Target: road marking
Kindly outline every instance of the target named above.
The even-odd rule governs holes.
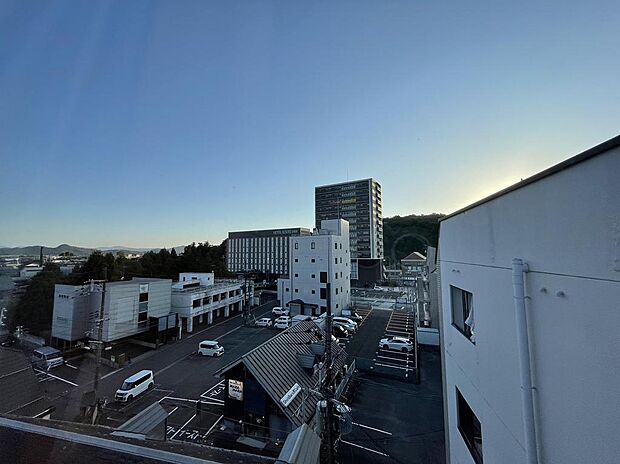
[[[208,436],[219,422],[224,416],[222,414],[216,421],[203,436],[203,438]]]
[[[121,368],[119,368],[99,378],[102,380],[116,373],[121,370],[123,369]]]
[[[371,452],[384,456],[389,457],[389,455],[382,452],[353,443],[346,441],[341,439],[341,442],[349,445],[363,449],[367,451]]]
[[[173,434],[170,438],[170,440],[174,439],[175,436],[182,430],[196,417],[197,413],[195,413],[186,423]]]
[[[158,401],[161,403],[161,401],[168,399],[169,400],[177,401],[181,401],[197,403],[198,401],[199,400],[195,400],[183,398],[176,397],[166,396]]]
[[[223,402],[205,401],[201,401],[200,403],[202,404],[218,406],[223,406],[225,403],[222,401]]]
[[[203,397],[212,391],[216,388],[220,386],[223,386],[225,382],[225,380],[222,380],[216,384],[200,395],[202,397]]]
[[[413,364],[414,362],[407,359],[390,357],[387,356],[377,355],[377,358],[381,358],[390,360],[394,361],[407,363],[407,364],[411,362]]]
[[[168,413],[168,417],[170,417],[175,411],[179,409],[178,405],[177,407],[176,407],[171,411]]]
[[[74,383],[54,375],[50,374],[51,373],[40,371],[42,370],[35,369],[35,371],[45,374],[51,377],[77,387],[79,386],[78,384]]]
[[[360,427],[375,431],[391,436],[392,434],[393,433],[389,432],[379,429],[375,428],[369,426],[354,422],[352,422],[352,424]]]
[[[77,369],[75,370],[79,369],[77,367],[65,362],[65,366],[70,367],[68,368]]]
[[[403,367],[386,364],[379,363],[375,363],[376,366],[388,367],[389,368],[399,369],[407,371],[412,371],[413,373],[414,369],[412,368],[403,368]]]

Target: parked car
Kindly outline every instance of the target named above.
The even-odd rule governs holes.
[[[288,316],[290,312],[289,311],[288,309],[277,306],[272,309],[272,314],[277,316],[281,316],[285,315]]]
[[[407,353],[413,351],[414,347],[410,339],[403,337],[390,336],[390,337],[382,338],[379,343],[379,347],[388,350],[395,350]]]
[[[34,350],[31,357],[31,361],[34,367],[47,370],[64,364],[64,359],[60,351],[54,348],[48,346],[44,346]]]
[[[271,327],[273,324],[271,318],[266,317],[264,318],[259,319],[256,321],[256,325],[260,327]]]
[[[347,338],[349,335],[349,333],[343,326],[334,324],[332,327],[332,334],[338,338]]]
[[[357,312],[350,310],[343,310],[342,312],[342,316],[350,319],[357,323],[361,322],[363,319]]]
[[[126,402],[130,401],[139,395],[152,388],[154,384],[153,372],[150,370],[143,370],[125,379],[125,380],[120,388],[116,391],[115,400],[121,402]]]
[[[224,354],[224,346],[219,345],[218,341],[208,340],[204,340],[199,343],[198,354],[203,356],[207,356],[218,357]]]
[[[279,317],[275,320],[274,327],[280,329],[285,329],[291,326],[291,320],[290,316],[286,315],[284,315]]]
[[[296,315],[291,318],[291,325],[295,325],[297,323],[309,320],[313,320],[312,316],[308,315]]]
[[[337,316],[333,317],[333,322],[338,324],[342,324],[348,331],[353,332],[357,331],[358,325],[358,324],[349,318],[340,316]]]

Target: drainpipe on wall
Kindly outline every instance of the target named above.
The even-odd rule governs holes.
[[[524,429],[526,460],[527,464],[538,464],[538,458],[534,414],[533,393],[531,377],[530,352],[528,336],[525,300],[524,274],[529,271],[528,265],[518,258],[512,259],[512,278],[514,297],[516,327],[521,381],[522,413]]]

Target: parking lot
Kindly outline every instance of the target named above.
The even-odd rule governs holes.
[[[214,377],[214,373],[223,366],[275,335],[277,331],[273,329],[245,326],[241,326],[241,316],[237,315],[191,334],[184,334],[183,339],[147,353],[135,359],[126,367],[115,370],[102,366],[100,385],[100,394],[106,401],[99,423],[112,427],[117,427],[155,402],[160,402],[169,412],[169,436],[175,439],[196,440],[194,429],[209,428],[221,414],[222,399],[217,393],[221,381]],[[40,374],[43,384],[53,385],[60,391],[49,393],[56,408],[54,418],[66,420],[78,420],[82,395],[93,388],[94,362],[88,358],[84,358],[84,366],[71,364],[56,368],[47,373]],[[127,403],[114,403],[114,394],[126,378],[142,369],[153,370],[155,387]],[[204,357],[197,354],[198,343],[204,339],[217,340],[225,347],[225,353],[218,358]],[[274,302],[254,309],[257,317],[270,314]],[[200,400],[204,413],[197,414],[197,405]],[[205,418],[216,418],[210,421]]]
[[[405,337],[415,341],[416,322],[414,313],[389,310],[374,307],[369,310],[357,309],[358,314],[364,318],[356,333],[345,342],[345,347],[350,357],[356,361],[357,370],[347,395],[353,414],[353,424],[351,433],[343,436],[338,449],[343,463],[371,462],[376,463],[445,463],[444,451],[443,420],[440,359],[438,351],[433,349],[415,350],[410,353],[384,349],[379,342],[383,337],[392,336]],[[421,379],[419,385],[413,382],[419,373]]]

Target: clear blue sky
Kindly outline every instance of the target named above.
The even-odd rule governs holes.
[[[46,1],[0,0],[0,246],[66,243],[85,246],[173,246],[195,241],[221,242],[229,230],[313,225],[314,186],[372,176],[383,184],[385,216],[454,210],[620,133],[620,2],[561,2],[297,1]]]

